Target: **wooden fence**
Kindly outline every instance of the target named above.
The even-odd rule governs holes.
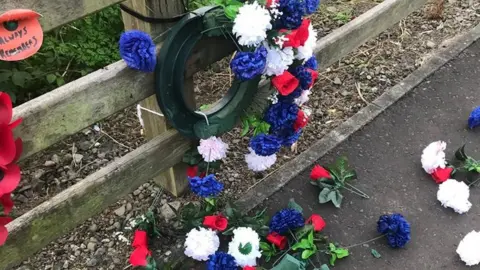
[[[169,176],[164,176],[160,183],[174,194],[179,194],[185,186],[184,179],[171,177],[177,172],[171,168],[180,163],[183,153],[191,147],[191,142],[174,131],[167,129],[164,122],[148,118],[151,141],[113,162],[16,219],[7,226],[10,234],[6,244],[0,248],[0,268],[5,269],[12,267],[27,258],[52,241],[68,232],[89,218],[97,214],[144,183],[170,169]],[[130,70],[123,61],[119,61],[41,96],[14,109],[14,118],[24,118],[23,122],[15,131],[24,141],[24,153],[22,158],[26,158],[103,119],[123,109],[140,102],[145,106],[159,110],[153,98],[153,75]],[[321,69],[327,67],[356,48],[398,22],[412,12],[423,6],[427,0],[386,0],[349,23],[317,41],[315,52]],[[41,22],[43,29],[47,31],[122,1],[114,0],[3,0],[0,6],[0,14],[13,8],[26,8],[35,10],[43,15]],[[208,39],[201,42],[190,59],[186,72],[186,80],[191,80],[193,74],[233,52],[234,48],[227,45],[219,45],[219,40]],[[124,3],[143,14],[169,17],[183,12],[182,0],[129,0]],[[125,29],[137,28],[155,34],[166,29],[166,25],[154,26],[137,20],[124,14]],[[212,43],[216,41],[216,46],[204,46]]]

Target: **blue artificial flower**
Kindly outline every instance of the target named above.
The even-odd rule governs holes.
[[[266,61],[267,51],[265,47],[261,46],[262,47],[257,48],[255,52],[237,52],[233,60],[231,61],[230,66],[237,79],[239,79],[243,81],[250,80],[255,77],[261,75],[265,69],[266,65]]]
[[[312,83],[312,79],[313,81],[312,75],[307,69],[305,66],[297,66],[292,72],[292,73],[299,81],[300,82],[299,87],[303,90],[307,90]]]
[[[315,56],[313,56],[307,60],[304,65],[307,68],[309,68],[313,70],[317,70],[318,66],[317,60],[316,60]]]
[[[382,215],[379,219],[377,223],[377,231],[382,234],[386,235],[388,243],[392,248],[400,248],[405,246],[409,241],[411,239],[410,234],[410,225],[406,219],[400,214],[393,214],[391,215]]]
[[[471,129],[472,129],[480,125],[480,106],[479,106],[472,111],[468,120],[468,124],[470,128]]]
[[[293,125],[297,118],[298,111],[299,109],[297,105],[289,102],[280,101],[275,104],[272,104],[266,111],[264,116],[264,120],[270,125],[270,132],[274,133],[283,129],[289,129],[293,128]]]
[[[138,30],[131,30],[123,33],[120,38],[119,45],[120,55],[122,58],[130,68],[146,72],[153,72],[155,68],[156,64],[156,56],[155,45],[152,40],[150,36],[146,33]]]
[[[274,154],[279,151],[282,145],[280,144],[282,143],[280,139],[273,135],[259,134],[251,139],[250,144],[250,146],[254,151],[257,155],[264,156],[269,156]]]
[[[238,266],[235,259],[232,255],[231,255],[224,252],[218,251],[214,254],[209,256],[209,259],[207,263],[207,270],[237,270]]]
[[[306,13],[309,14],[313,14],[317,9],[320,3],[320,0],[305,0],[306,2]]]
[[[276,136],[280,139],[283,146],[288,147],[289,147],[294,144],[298,140],[301,135],[302,131],[302,129],[300,129],[297,131],[294,130],[293,127],[289,129],[284,129],[275,133]]]
[[[296,29],[300,26],[302,22],[302,18],[306,13],[306,3],[302,0],[280,0],[278,10],[283,13],[280,18],[277,22],[278,22],[277,28]]]
[[[275,232],[279,234],[283,234],[289,230],[294,230],[303,227],[305,223],[305,221],[302,215],[298,210],[288,208],[279,211],[273,216],[269,224],[270,232]]]
[[[214,197],[215,197],[222,191],[224,187],[222,183],[218,182],[213,174],[211,174],[202,178],[198,176],[192,177],[188,177],[191,190],[198,196],[205,198]]]

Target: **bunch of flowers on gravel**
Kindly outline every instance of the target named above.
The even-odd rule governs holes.
[[[377,223],[377,231],[382,234],[386,235],[388,244],[393,248],[401,248],[405,246],[409,242],[411,238],[410,233],[410,225],[406,219],[400,214],[393,214],[389,215],[381,215]]]
[[[472,266],[480,264],[480,232],[475,231],[471,231],[462,239],[458,246],[456,251],[459,256],[464,263],[468,266]]]
[[[190,231],[187,235],[184,245],[185,248],[184,253],[187,256],[199,261],[207,261],[210,255],[213,255],[218,250],[220,243],[219,238],[216,233],[216,232],[210,229],[200,228],[195,228]]]
[[[229,244],[228,253],[234,257],[238,265],[242,267],[247,266],[256,266],[256,260],[261,257],[260,246],[260,239],[258,233],[252,229],[247,227],[238,227],[233,232],[233,237]]]

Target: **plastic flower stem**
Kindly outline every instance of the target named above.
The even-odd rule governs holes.
[[[290,229],[289,232],[297,243],[298,243],[298,240],[295,235]],[[319,269],[318,268],[309,257],[308,260],[315,269]]]
[[[469,184],[468,185],[469,187],[474,185],[475,184],[479,181],[480,181],[480,178],[477,179]]]
[[[294,245],[290,245],[290,246],[286,251],[282,253],[280,257],[278,258],[277,259],[272,265],[273,268],[287,253],[288,255],[288,252],[292,250],[292,246]]]
[[[206,175],[208,175],[209,168],[210,164],[210,162],[208,162],[207,165],[206,171]],[[211,148],[209,151],[209,155],[208,160],[210,160],[211,156]]]
[[[384,234],[381,235],[366,241],[352,245],[345,247],[343,247],[341,248],[348,249],[358,246],[374,241],[384,237],[386,235]]]
[[[365,193],[354,186],[348,183],[345,183],[346,186],[344,187],[347,190],[364,198],[369,199],[370,197]],[[347,186],[350,188],[345,187]]]

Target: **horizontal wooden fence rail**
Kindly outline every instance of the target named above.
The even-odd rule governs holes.
[[[189,147],[190,142],[174,131],[168,131],[163,134],[95,173],[26,213],[6,226],[11,234],[5,245],[0,248],[0,266],[8,268],[18,263],[92,216],[98,213],[160,172],[180,162],[182,155]],[[31,155],[100,120],[153,94],[153,83],[151,75],[129,70],[123,62],[117,62],[103,69],[86,76],[18,107],[14,111],[14,118],[23,117],[24,121],[17,131],[25,141],[25,156]],[[369,11],[318,41],[316,47],[316,53],[323,69],[399,21],[415,10],[421,7],[427,0],[386,0]],[[220,59],[234,50],[230,46],[206,46],[197,50],[185,72],[190,75],[212,62]],[[206,41],[201,44],[213,44]]]

